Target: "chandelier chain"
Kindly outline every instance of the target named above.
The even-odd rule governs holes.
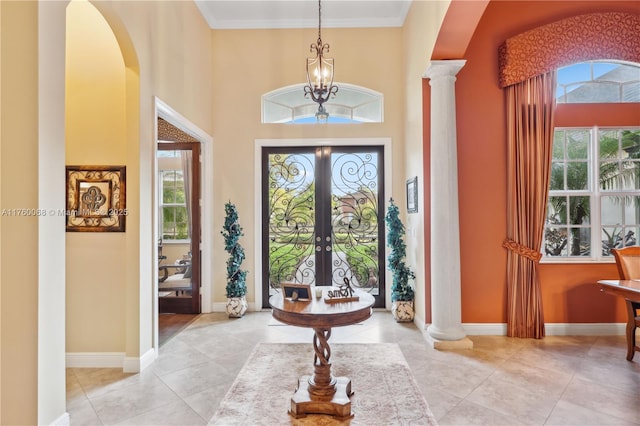
[[[321,0],[319,0],[318,3],[318,38],[319,44],[321,41]]]

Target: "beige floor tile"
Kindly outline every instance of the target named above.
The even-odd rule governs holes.
[[[553,369],[549,370],[541,366],[532,366],[527,364],[523,364],[515,357],[514,357],[502,364],[500,369],[490,379],[500,382],[506,383],[528,389],[530,392],[550,395],[555,398],[559,398],[564,391],[573,376],[571,372],[564,372]]]
[[[461,398],[465,398],[470,394],[490,376],[496,371],[490,367],[484,367],[480,364],[472,365],[459,363],[459,356],[455,361],[451,363],[439,360],[429,360],[422,365],[417,372],[414,369],[414,375],[420,376],[425,375],[425,379],[428,385],[442,390]]]
[[[158,377],[154,377],[153,379],[135,383],[128,386],[119,388],[90,399],[91,403],[103,424],[106,425],[116,424],[125,420],[135,417],[166,405],[172,404],[180,401],[180,398],[166,385]]]
[[[410,323],[396,323],[388,312],[375,309],[373,317],[361,324],[333,329],[330,343],[398,343],[433,413],[442,425],[512,425],[522,424],[545,425],[640,425],[640,410],[637,390],[640,386],[640,355],[631,363],[625,360],[626,346],[624,336],[549,336],[543,339],[523,339],[500,336],[469,336],[474,343],[474,349],[454,351],[433,350],[426,342],[425,331]],[[288,326],[274,321],[269,310],[259,312],[251,312],[239,319],[229,319],[225,313],[203,314],[160,349],[158,359],[140,374],[124,374],[121,369],[67,369],[67,406],[72,426],[111,424],[148,425],[206,425],[255,346],[259,342],[312,344],[312,329]]]
[[[543,424],[548,415],[551,413],[557,401],[553,396],[537,390],[512,384],[511,381],[503,380],[496,376],[492,376],[477,387],[466,399],[468,401],[511,417],[518,418],[523,424],[536,425]]]
[[[93,426],[102,424],[96,412],[88,399],[85,399],[81,401],[77,400],[71,406],[67,406],[67,410],[70,418],[70,424],[74,426]]]
[[[578,378],[574,378],[567,388],[560,401],[565,401],[584,408],[625,420],[630,424],[640,424],[640,398],[638,392],[628,393],[618,391],[616,388],[609,387],[606,383],[600,384]],[[640,375],[636,376],[636,378],[640,384]]]
[[[615,388],[621,391],[629,393],[637,393],[640,388],[640,363],[629,362],[624,358],[618,355],[608,358],[606,361],[602,359],[593,359],[585,360],[581,366],[580,370],[575,373],[576,378],[593,382],[597,384],[605,384],[611,388]]]
[[[187,404],[182,399],[175,402],[164,405],[140,415],[128,419],[117,424],[120,425],[143,426],[171,425],[178,426],[191,425],[195,426],[200,425],[205,425],[208,423]]]
[[[517,417],[509,416],[476,404],[475,403],[465,400],[447,412],[445,416],[438,419],[438,423],[442,426],[451,425],[479,425],[508,426],[525,425]]]
[[[166,375],[160,377],[161,381],[180,397],[184,398],[207,389],[215,387],[218,383],[232,381],[237,372],[232,371],[215,361],[210,360],[204,363],[196,364]]]
[[[586,407],[561,400],[558,403],[545,423],[545,425],[552,426],[628,426],[632,424],[627,420],[611,416],[611,415],[599,412]]]
[[[204,419],[211,419],[213,416],[218,406],[234,382],[232,380],[227,382],[221,382],[215,386],[198,393],[189,396],[185,398],[185,402],[197,413]]]

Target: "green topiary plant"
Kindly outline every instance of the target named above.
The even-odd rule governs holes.
[[[229,254],[229,258],[227,261],[227,279],[226,292],[228,298],[245,296],[247,291],[246,282],[247,271],[239,269],[245,257],[244,249],[238,242],[239,238],[244,235],[238,220],[238,213],[234,204],[228,201],[225,205],[225,214],[226,212],[225,222],[221,233],[225,240],[225,249]]]
[[[399,217],[399,208],[394,204],[393,199],[390,199],[390,204],[385,219],[387,226],[387,246],[391,248],[391,252],[388,258],[388,268],[393,274],[393,282],[391,292],[391,297],[392,301],[414,301],[414,291],[411,285],[409,285],[409,280],[415,278],[415,274],[411,270],[405,263],[406,251],[406,245],[403,239],[406,230]]]

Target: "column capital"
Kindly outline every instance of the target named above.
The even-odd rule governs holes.
[[[435,60],[431,61],[430,65],[423,75],[424,78],[434,79],[439,77],[456,76],[462,67],[466,64],[466,60],[462,59],[456,60]]]

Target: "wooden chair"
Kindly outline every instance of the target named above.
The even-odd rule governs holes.
[[[640,246],[630,246],[619,249],[613,249],[612,252],[615,258],[620,278],[624,280],[636,279],[640,279]],[[629,318],[635,318],[635,321],[628,321],[626,332],[627,342],[627,360],[631,361],[636,351],[640,352],[640,346],[636,346],[636,330],[640,325],[640,316],[637,311],[640,310],[640,303],[628,301],[626,301]]]

